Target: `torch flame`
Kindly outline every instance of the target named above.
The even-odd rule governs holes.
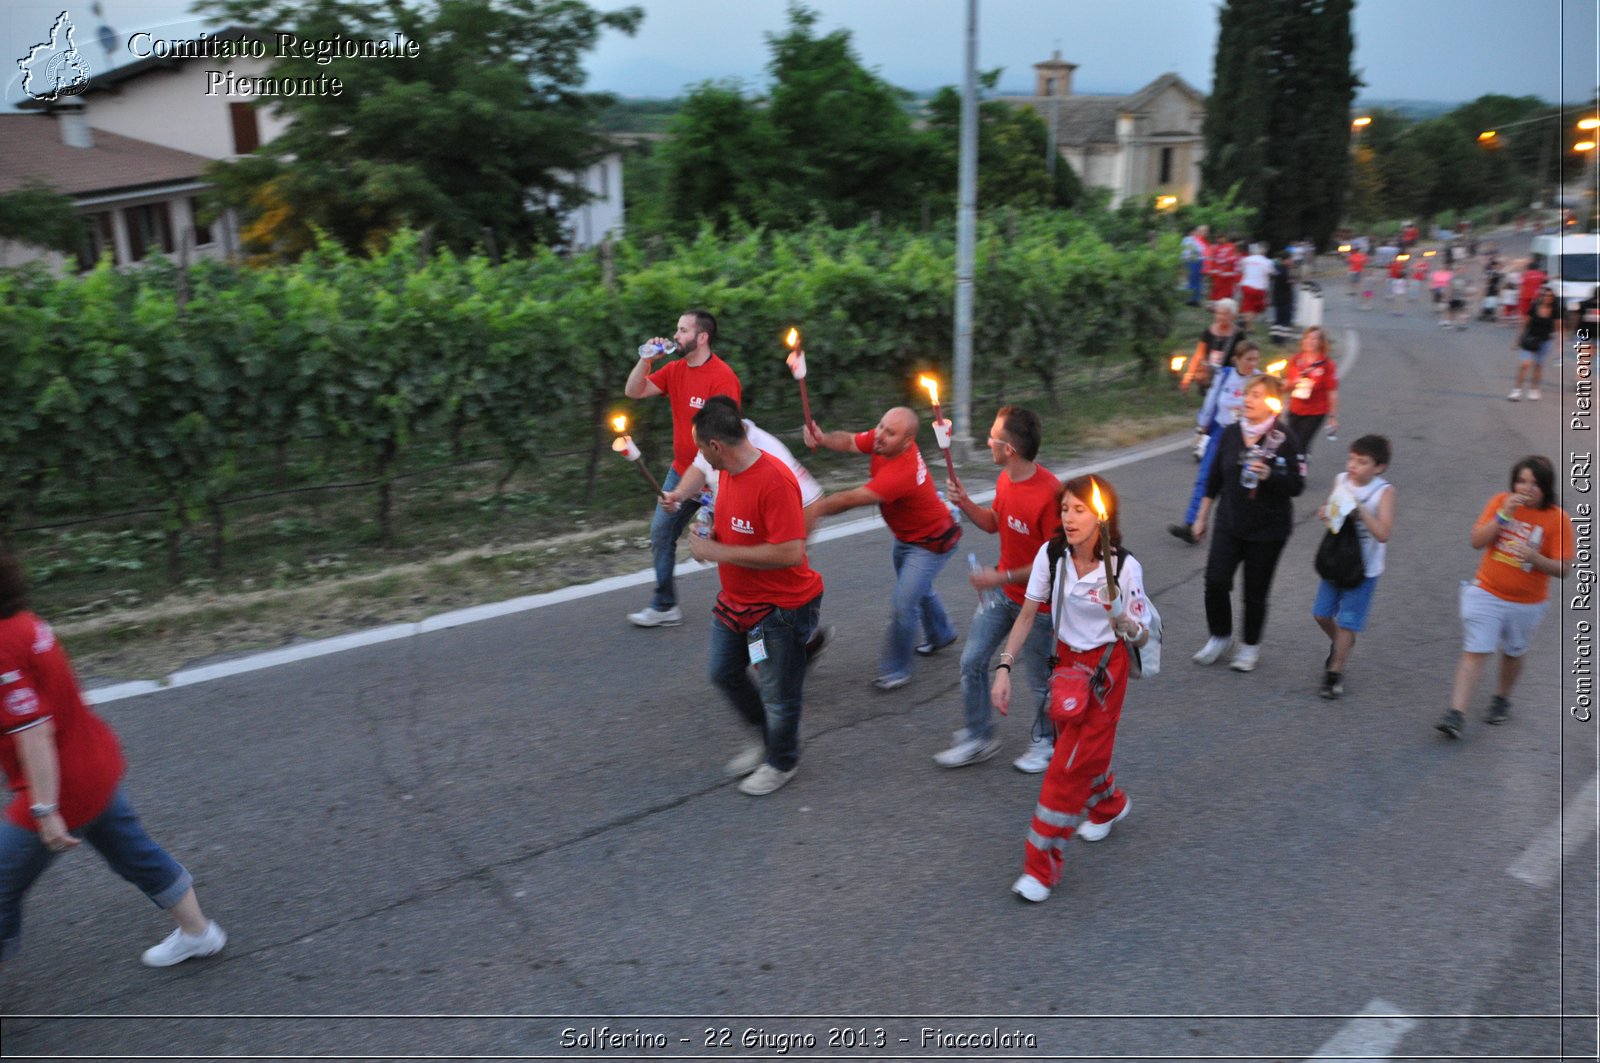
[[[792,327],[788,331],[785,340],[786,345],[792,350],[798,347],[800,336],[796,328]]]
[[[1280,375],[1287,368],[1288,360],[1280,360],[1272,363],[1267,366],[1267,373],[1271,375]]]
[[[1274,414],[1281,412],[1282,408],[1282,403],[1277,397],[1268,396],[1265,400],[1266,405],[1271,409]]]
[[[1108,520],[1108,514],[1099,491],[1097,481],[1091,478],[1092,491],[1091,498],[1091,505],[1097,514],[1099,521],[1104,522]]]
[[[1183,369],[1187,359],[1185,355],[1174,355],[1171,360],[1169,369],[1173,372],[1177,372]]]
[[[938,387],[938,383],[933,377],[926,375],[921,375],[919,378],[919,384],[927,390],[933,403],[938,404],[939,400]]]
[[[625,433],[627,426],[627,416],[619,414],[612,419],[611,423],[614,429],[618,433]]]

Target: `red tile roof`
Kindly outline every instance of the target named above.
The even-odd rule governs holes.
[[[47,114],[0,114],[0,193],[11,192],[34,180],[75,196],[160,185],[198,179],[209,161],[206,157],[95,129],[92,148],[76,148],[63,144],[57,119]]]

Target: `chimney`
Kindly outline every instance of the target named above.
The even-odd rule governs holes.
[[[1054,50],[1051,59],[1034,65],[1036,73],[1036,97],[1070,97],[1072,74],[1077,65],[1062,61],[1059,50]]]
[[[86,108],[81,101],[70,101],[58,104],[52,110],[56,118],[62,141],[65,145],[76,148],[93,148],[93,133],[87,119]]]

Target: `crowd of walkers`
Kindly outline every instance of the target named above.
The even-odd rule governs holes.
[[[937,577],[959,549],[964,523],[998,540],[993,566],[969,551],[969,581],[980,597],[960,657],[959,729],[933,762],[950,770],[985,762],[999,751],[998,718],[1016,707],[1029,723],[1029,741],[1012,766],[1042,776],[1013,893],[1040,902],[1059,885],[1070,840],[1102,841],[1133,807],[1111,768],[1128,680],[1158,671],[1161,625],[1140,561],[1123,544],[1124,515],[1115,485],[1100,475],[1059,479],[1037,461],[1044,429],[1036,413],[1015,404],[997,409],[985,442],[998,477],[991,500],[980,503],[951,472],[942,495],[917,443],[921,418],[907,406],[890,408],[871,429],[827,431],[808,421],[804,444],[867,458],[867,477],[859,486],[827,494],[789,449],[743,414],[739,377],[713,350],[718,324],[709,312],[682,314],[674,336],[646,343],[624,389],[631,398],[666,397],[673,423],[672,467],[661,488],[650,532],[656,583],[650,602],[627,619],[645,629],[683,623],[673,581],[678,541],[692,520],[688,551],[720,573],[710,626],[707,674],[749,730],[750,740],[726,765],[745,795],[771,795],[796,776],[805,676],[830,641],[822,617],[824,578],[809,564],[807,542],[821,516],[875,506],[892,534],[888,615],[872,687],[887,693],[911,683],[916,669],[962,637],[936,590]],[[1259,271],[1240,265],[1242,306],[1227,291],[1216,299],[1181,384],[1206,389],[1197,423],[1198,470],[1183,521],[1168,529],[1185,544],[1206,544],[1203,599],[1207,637],[1191,660],[1248,674],[1260,665],[1272,583],[1308,482],[1308,457],[1319,430],[1332,442],[1339,424],[1339,375],[1322,327],[1305,328],[1295,354],[1267,373],[1244,325],[1263,308]],[[190,873],[146,833],[122,788],[123,763],[115,734],[84,702],[64,650],[46,621],[29,610],[25,577],[16,558],[0,547],[0,765],[14,794],[0,824],[0,962],[12,957],[20,940],[23,897],[51,862],[84,841],[175,920],[176,930],[142,955],[146,965],[164,966],[220,952],[227,934],[201,911]],[[1550,579],[1565,574],[1574,550],[1571,520],[1558,505],[1551,460],[1534,454],[1513,464],[1506,490],[1490,497],[1469,535],[1483,559],[1459,596],[1464,639],[1449,706],[1436,728],[1453,740],[1463,736],[1469,702],[1490,656],[1499,656],[1496,690],[1482,719],[1503,725],[1530,641],[1548,606]],[[1398,512],[1389,439],[1369,433],[1352,441],[1317,515],[1325,527],[1311,614],[1329,640],[1318,693],[1341,698],[1355,643],[1368,621]],[[1519,349],[1524,354],[1511,398],[1538,398],[1542,361],[1560,317],[1549,288],[1524,272]],[[1208,246],[1188,275],[1229,282],[1232,259]],[[1236,628],[1231,596],[1242,568],[1243,614]],[[948,440],[949,421],[935,420],[936,438]],[[674,347],[682,356],[655,366]]]

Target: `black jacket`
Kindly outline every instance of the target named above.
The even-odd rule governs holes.
[[[1242,485],[1240,478],[1242,470],[1241,457],[1246,451],[1241,425],[1237,422],[1225,428],[1216,441],[1216,454],[1206,481],[1205,496],[1215,500],[1210,522],[1215,534],[1224,534],[1248,541],[1286,540],[1292,531],[1293,507],[1291,500],[1304,492],[1306,462],[1301,444],[1281,415],[1263,437],[1259,445],[1267,448],[1281,431],[1283,438],[1269,462],[1270,471],[1253,490]]]

